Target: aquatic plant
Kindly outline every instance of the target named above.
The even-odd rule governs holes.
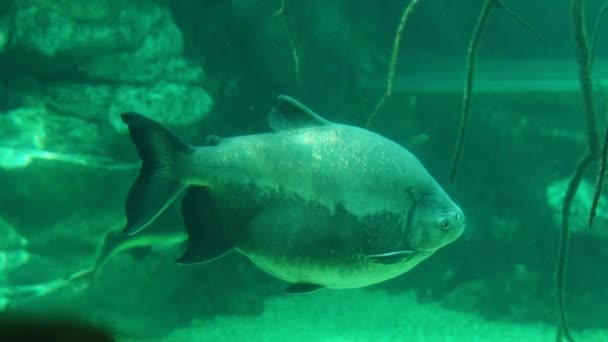
[[[450,173],[453,182],[456,168],[461,156],[464,143],[465,129],[468,120],[471,94],[472,90],[475,59],[478,44],[486,22],[490,12],[494,7],[500,8],[522,25],[534,35],[545,45],[544,40],[536,30],[518,15],[503,4],[501,0],[485,0],[483,7],[474,30],[473,36],[469,45],[467,56],[466,78],[459,130],[459,135]],[[381,97],[377,103],[374,110],[367,120],[365,127],[369,127],[370,123],[392,95],[395,73],[402,33],[407,22],[412,13],[420,2],[420,0],[412,0],[405,6],[395,34],[391,55],[385,92]]]
[[[575,341],[568,328],[565,304],[565,283],[569,242],[569,218],[572,202],[584,174],[592,162],[598,159],[600,152],[600,144],[594,109],[594,105],[592,93],[591,62],[590,53],[585,26],[584,5],[584,0],[573,0],[571,4],[571,18],[576,46],[576,55],[578,66],[579,81],[583,98],[583,106],[587,129],[588,144],[582,156],[577,163],[569,183],[564,200],[562,212],[562,225],[556,270],[556,279],[558,311],[559,316],[558,329],[556,340],[560,341],[564,338],[568,341]],[[592,222],[600,191],[596,188],[596,193],[589,218],[589,225]],[[604,165],[600,166],[600,170],[605,169],[605,157],[601,157]],[[598,179],[602,179],[604,174],[599,174]],[[598,180],[600,188],[603,181]]]
[[[466,130],[470,114],[470,107],[476,56],[479,41],[484,30],[489,16],[492,10],[496,8],[502,10],[514,19],[535,36],[542,44],[546,46],[545,41],[535,29],[522,18],[513,11],[508,8],[501,0],[486,0],[483,5],[472,35],[467,52],[466,74],[460,121],[458,132],[458,136],[452,160],[450,171],[450,180],[454,182],[458,166],[461,159],[465,140]]]
[[[605,129],[602,148],[601,149],[599,170],[596,180],[595,190],[588,219],[588,227],[591,228],[594,220],[602,189],[606,171],[608,147],[608,124]],[[595,54],[595,49],[598,41],[599,31],[603,17],[608,10],[608,1],[606,1],[602,7],[595,23],[591,49],[589,53],[590,64],[590,68],[592,68]]]
[[[600,156],[600,160],[598,174],[596,180],[595,189],[588,218],[588,227],[591,228],[595,217],[601,194],[603,187],[604,179],[606,174],[606,170],[608,147],[608,126],[607,124],[604,133],[603,141]]]
[[[387,100],[392,96],[393,85],[395,76],[396,65],[398,60],[398,54],[403,30],[408,19],[417,6],[420,2],[420,0],[411,0],[405,8],[402,13],[400,21],[398,25],[394,39],[388,73],[385,93],[380,98],[374,110],[367,120],[365,127],[369,127],[369,126],[376,115],[382,108]]]
[[[64,277],[60,277],[46,281],[39,282],[35,283],[14,285],[4,285],[0,286],[0,313],[5,306],[14,305],[14,303],[22,303],[46,296],[57,291],[67,289],[76,292],[80,291],[82,288],[81,284],[77,282],[75,275],[80,272],[72,273]]]
[[[486,0],[484,3],[473,32],[467,51],[467,59],[465,83],[461,108],[461,114],[456,145],[453,155],[450,171],[450,180],[454,182],[457,168],[462,156],[466,131],[466,127],[468,123],[469,119],[471,96],[473,85],[473,81],[475,66],[475,62],[478,44],[490,13],[495,4],[495,0]]]
[[[595,23],[594,28],[592,39],[591,49],[590,51],[591,65],[593,65],[594,58],[595,54],[595,50],[596,48],[602,21],[604,16],[608,11],[608,1],[606,1],[602,6],[600,10]]]
[[[287,36],[291,49],[293,60],[294,66],[294,70],[296,81],[301,81],[300,53],[293,33],[291,22],[289,15],[288,4],[288,0],[281,0],[281,4],[279,9],[273,14],[276,16],[282,16]]]

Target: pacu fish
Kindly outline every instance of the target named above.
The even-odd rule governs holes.
[[[399,144],[363,128],[330,122],[291,97],[281,95],[267,118],[273,132],[227,138],[213,138],[210,145],[197,147],[186,144],[160,124],[137,113],[125,113],[121,116],[143,162],[138,176],[130,190],[126,205],[127,224],[124,231],[133,235],[147,226],[182,193],[181,210],[188,238],[186,252],[177,262],[181,264],[203,263],[216,259],[234,250],[243,254],[261,269],[291,284],[287,293],[302,293],[324,288],[342,289],[363,287],[390,279],[406,272],[441,248],[457,239],[465,228],[465,215],[430,175],[415,156]]]

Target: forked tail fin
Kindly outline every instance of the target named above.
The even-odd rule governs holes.
[[[142,161],[142,165],[138,176],[130,190],[126,205],[127,224],[124,231],[129,234],[134,234],[144,228],[156,218],[162,211],[166,209],[187,185],[181,182],[177,170],[177,160],[185,157],[192,148],[181,140],[161,124],[137,113],[125,113],[121,115],[123,122],[128,125],[129,133]]]

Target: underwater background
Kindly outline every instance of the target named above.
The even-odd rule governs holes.
[[[544,43],[499,6],[490,13],[479,43],[465,145],[454,183],[450,179],[450,167],[458,135],[469,42],[485,1],[418,0],[402,31],[391,95],[372,118],[372,114],[385,90],[395,33],[407,1],[335,0],[0,0],[0,310],[75,315],[102,325],[127,341],[554,341],[558,323],[555,276],[564,197],[570,179],[588,141],[577,62],[570,1],[506,0],[501,2],[537,30]],[[204,265],[180,266],[173,261],[183,253],[183,222],[173,206],[156,224],[164,235],[143,247],[114,254],[92,278],[82,282],[80,275],[94,264],[109,234],[125,226],[125,200],[140,163],[119,114],[134,110],[159,121],[191,144],[204,144],[207,135],[230,136],[268,132],[266,117],[278,94],[292,95],[331,121],[366,127],[409,148],[467,215],[467,227],[463,236],[402,276],[364,289],[326,290],[303,296],[284,296],[285,283],[264,273],[238,252]],[[597,163],[593,163],[582,179],[570,211],[570,245],[564,294],[569,326],[576,341],[608,341],[608,200],[602,192],[593,227],[586,227],[597,175]],[[598,131],[603,132],[608,107],[608,26],[599,32],[592,70]],[[585,9],[588,38],[605,3],[599,0],[587,0]]]

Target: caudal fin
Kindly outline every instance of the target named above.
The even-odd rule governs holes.
[[[143,163],[138,176],[130,190],[126,205],[127,224],[124,231],[129,234],[134,234],[144,228],[156,218],[162,211],[166,209],[187,185],[181,182],[176,171],[177,160],[188,154],[191,148],[158,122],[136,113],[125,113],[121,115],[123,122],[128,125],[131,138]]]

